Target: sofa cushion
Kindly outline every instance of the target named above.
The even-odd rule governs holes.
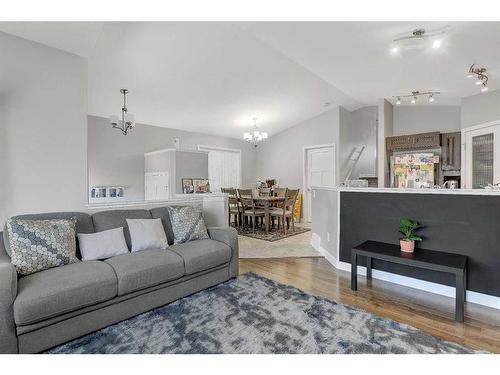
[[[186,275],[190,275],[202,271],[221,265],[230,261],[231,257],[231,248],[227,245],[221,242],[208,239],[203,240],[197,240],[171,246],[168,250],[176,252],[184,261]]]
[[[207,239],[209,238],[203,217],[203,213],[201,207],[189,206],[167,206],[174,236],[174,243],[179,244],[195,240]]]
[[[14,304],[14,317],[17,325],[31,324],[88,306],[111,299],[117,295],[117,280],[114,270],[107,264],[100,261],[85,261],[60,267],[53,268],[20,278],[18,282],[18,294]]]
[[[169,246],[174,244],[174,235],[169,215],[169,212],[167,207],[158,207],[150,210],[150,211],[152,218],[161,218],[162,220],[162,224],[164,228],[167,238]]]
[[[67,219],[76,218],[76,233],[93,233],[94,229],[92,219],[92,217],[88,214],[80,212],[55,212],[53,213],[49,213],[29,214],[19,215],[12,217],[12,219],[35,220]],[[5,250],[10,256],[10,251],[7,232],[5,223],[3,234]],[[77,257],[81,258],[79,254],[78,243],[77,245]]]
[[[142,210],[138,209],[136,210],[116,210],[104,211],[93,214],[92,218],[94,226],[94,230],[97,232],[122,227],[124,228],[124,232],[126,243],[130,250],[131,246],[131,241],[130,234],[126,220],[127,219],[152,219],[150,212],[147,210]]]
[[[7,222],[7,228],[9,240],[9,245],[11,253],[11,262],[15,267],[17,272],[22,275],[28,275],[51,268],[78,262],[80,261],[76,256],[76,218],[69,219],[34,220],[16,219],[9,219]]]
[[[185,273],[183,260],[179,255],[168,250],[159,249],[145,251],[126,254],[107,259],[105,262],[109,264],[114,270],[118,279],[118,295],[122,295],[153,286],[182,277]]]

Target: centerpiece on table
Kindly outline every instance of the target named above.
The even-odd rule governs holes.
[[[403,217],[400,220],[399,232],[404,235],[400,240],[401,251],[409,253],[413,253],[415,246],[415,241],[422,241],[422,238],[415,233],[422,226],[418,222],[405,217]]]

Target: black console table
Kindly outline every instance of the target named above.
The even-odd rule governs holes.
[[[367,279],[372,279],[372,259],[376,259],[425,269],[450,273],[454,274],[456,279],[456,297],[455,320],[459,322],[464,322],[464,306],[467,281],[467,257],[463,255],[449,253],[422,249],[415,249],[415,253],[407,253],[401,252],[400,247],[397,245],[373,241],[367,241],[351,249],[351,290],[357,290],[357,260],[358,256],[362,256],[366,257]]]

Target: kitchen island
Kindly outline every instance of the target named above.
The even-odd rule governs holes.
[[[420,222],[423,226],[420,232],[424,239],[422,243],[417,245],[428,249],[464,255],[469,258],[468,269],[469,275],[467,289],[467,297],[469,301],[500,308],[500,190],[476,190],[361,188],[319,188],[313,188],[312,209],[312,245],[326,256],[328,260],[338,268],[350,271],[351,248],[364,241],[369,240],[398,244],[400,236],[398,232],[399,219],[405,216]],[[451,276],[427,270],[412,269],[403,265],[389,263],[382,261],[373,261],[373,277],[450,296],[454,295],[454,281]],[[364,274],[365,268],[362,262],[359,273]]]

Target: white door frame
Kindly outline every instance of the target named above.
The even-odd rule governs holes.
[[[324,186],[327,187],[332,187],[336,186],[336,167],[335,163],[336,159],[336,147],[335,143],[330,143],[326,144],[321,144],[315,145],[303,146],[302,174],[302,179],[303,181],[302,186],[303,196],[303,208],[306,207],[307,211],[304,210],[304,214],[303,219],[307,221],[311,216],[311,204],[309,204],[307,194],[307,180],[308,178],[307,173],[308,163],[307,156],[307,152],[312,149],[325,148],[332,148],[332,168],[333,186]],[[304,203],[308,203],[306,206]]]
[[[466,143],[467,133],[473,131],[487,128],[491,127],[500,126],[500,120],[496,120],[494,121],[488,122],[467,127],[461,130],[461,179],[463,188],[471,188],[470,185],[471,181],[469,181],[468,174],[468,168],[470,167],[467,163],[466,147]]]
[[[237,188],[241,188],[242,182],[242,156],[241,149],[237,149],[220,147],[214,146],[204,145],[198,144],[196,148],[200,151],[208,151],[212,150],[217,151],[226,151],[236,153],[238,156],[238,183],[236,187]]]

